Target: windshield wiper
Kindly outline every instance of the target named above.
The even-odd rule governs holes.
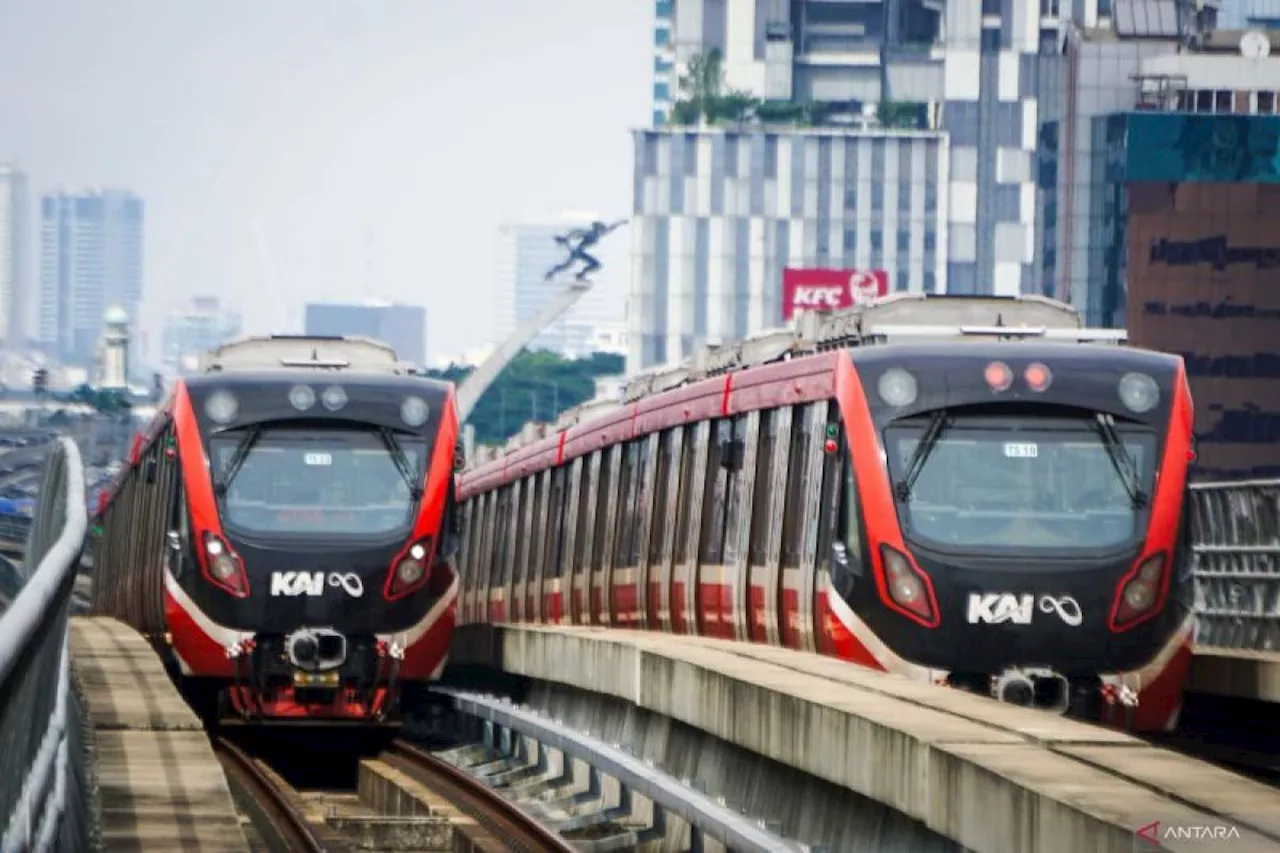
[[[225,496],[226,492],[246,460],[249,453],[261,434],[262,428],[256,425],[248,428],[247,432],[237,445],[223,475],[214,485],[215,493],[220,497]]]
[[[913,486],[923,469],[924,465],[951,419],[947,409],[939,409],[933,415],[922,437],[916,446],[910,459],[904,476],[896,485],[896,493],[899,500],[904,502],[909,500]]]
[[[422,487],[414,482],[414,477],[406,455],[390,429],[381,426],[379,430],[384,444],[403,480],[408,488],[413,501],[417,501],[421,499],[423,492]]]
[[[1123,443],[1114,425],[1114,421],[1110,415],[1099,413],[1095,416],[1094,423],[1112,463],[1134,507],[1140,509],[1148,504],[1148,496],[1142,488],[1136,462]]]

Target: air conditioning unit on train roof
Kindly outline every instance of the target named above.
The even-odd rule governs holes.
[[[629,403],[650,395],[678,387],[688,381],[692,371],[688,365],[666,365],[639,374],[631,379],[624,385],[621,396],[622,402]]]
[[[201,356],[198,369],[205,372],[252,370],[308,369],[317,370],[343,370],[403,374],[411,373],[412,365],[399,361],[395,350],[387,344],[363,336],[328,337],[318,336],[270,335],[266,336],[248,336],[228,341]]]

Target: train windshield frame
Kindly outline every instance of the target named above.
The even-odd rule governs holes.
[[[886,460],[903,534],[909,541],[938,552],[993,556],[1004,555],[1085,556],[1128,551],[1145,536],[1161,444],[1157,431],[1141,424],[1115,422],[1088,412],[1072,417],[1025,414],[979,414],[957,409],[891,422],[884,430]],[[922,440],[928,449],[917,459],[914,479],[908,470]],[[933,427],[932,447],[927,437]]]
[[[424,437],[362,423],[324,421],[309,423],[259,423],[214,434],[209,441],[210,468],[221,522],[229,534],[253,540],[306,539],[377,541],[401,538],[412,528],[420,507],[425,471],[431,449]]]

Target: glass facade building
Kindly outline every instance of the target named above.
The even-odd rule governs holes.
[[[385,303],[371,304],[331,304],[309,303],[305,306],[304,334],[320,336],[364,336],[390,345],[395,351],[399,360],[421,366],[426,359],[426,309],[418,306]]]

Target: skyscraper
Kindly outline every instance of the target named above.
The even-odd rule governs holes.
[[[494,342],[501,343],[519,327],[565,290],[564,278],[546,282],[545,273],[567,257],[567,250],[553,239],[573,228],[588,225],[586,217],[565,217],[561,222],[523,223],[508,223],[501,226],[499,233],[497,299],[495,310]],[[622,317],[620,293],[611,295],[609,282],[620,275],[607,268],[593,277],[597,284],[567,312],[529,343],[530,349],[545,349],[570,357],[587,354],[599,329],[615,326]],[[597,249],[591,252],[599,259]],[[622,239],[616,236],[603,239]]]
[[[426,309],[422,307],[370,300],[364,304],[336,304],[308,303],[305,307],[305,334],[317,336],[365,336],[389,345],[394,349],[399,360],[421,366],[426,361]]]
[[[240,313],[224,310],[217,297],[203,296],[194,298],[189,309],[168,314],[164,321],[162,335],[162,368],[171,375],[178,375],[194,368],[200,354],[210,351],[222,343],[239,336],[242,331],[242,322]]]
[[[10,349],[24,349],[27,343],[28,333],[26,320],[31,284],[29,280],[30,218],[27,177],[13,164],[0,164],[0,331]]]
[[[111,305],[121,305],[136,324],[143,295],[143,248],[144,204],[138,196],[124,189],[80,192],[61,192],[43,197],[41,204],[41,271],[40,340],[48,350],[66,364],[92,365],[105,310]]]

